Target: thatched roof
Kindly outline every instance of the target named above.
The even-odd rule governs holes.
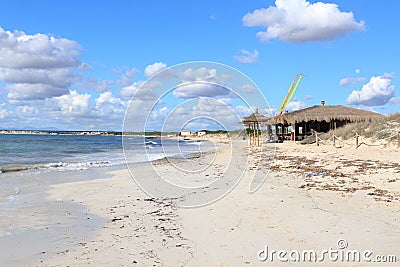
[[[247,125],[252,125],[255,123],[261,124],[265,124],[268,120],[268,118],[263,115],[258,113],[258,108],[255,112],[255,113],[252,114],[243,118],[242,123],[242,124]]]
[[[339,106],[321,106],[314,106],[310,107],[300,110],[288,113],[283,114],[272,118],[267,121],[267,125],[280,124],[292,124],[300,122],[317,121],[324,121],[328,122],[332,120],[346,120],[351,122],[368,121],[378,120],[384,118],[384,116],[380,114],[373,112],[339,105]]]

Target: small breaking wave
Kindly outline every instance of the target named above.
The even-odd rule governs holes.
[[[14,194],[10,195],[8,198],[8,203],[12,203],[16,200],[17,196],[21,193],[20,192],[19,188],[15,188],[15,190]]]
[[[200,141],[194,141],[185,143],[187,145],[202,145],[202,142]]]
[[[100,161],[94,161],[90,162],[73,162],[75,163],[59,162],[42,164],[26,165],[22,165],[6,166],[0,167],[1,173],[24,172],[58,171],[73,170],[81,170],[86,169],[92,167],[98,167],[118,165],[122,164],[125,162],[120,162]]]
[[[145,144],[158,145],[162,145],[158,143],[153,141],[146,141]]]

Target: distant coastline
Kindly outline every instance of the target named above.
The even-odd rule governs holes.
[[[0,130],[0,134],[24,134],[31,135],[29,134],[48,135],[84,135],[103,136],[121,136],[123,132],[103,131],[71,131],[51,130]]]
[[[158,137],[174,137],[179,136],[179,132],[161,132],[157,131],[141,132],[131,132],[109,131],[92,131],[78,130],[74,131],[66,130],[14,130],[16,129],[10,130],[4,129],[0,130],[0,134],[30,135],[76,135],[99,136],[135,136]],[[219,134],[224,133],[224,131],[218,130],[215,131],[207,130],[207,134]],[[194,137],[192,133],[191,137]]]
[[[175,133],[167,132],[169,133],[152,132],[129,132],[107,131],[76,131],[54,130],[0,130],[0,134],[31,135],[76,135],[99,136],[123,136],[121,135],[130,136],[152,136],[152,137],[164,135],[171,135],[175,136],[179,133]]]

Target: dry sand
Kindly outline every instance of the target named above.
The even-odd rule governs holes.
[[[287,265],[278,260],[262,262],[257,257],[258,252],[267,246],[271,250],[314,250],[318,252],[330,248],[337,249],[337,241],[342,238],[348,242],[348,249],[371,250],[376,255],[396,255],[400,261],[400,150],[393,147],[361,147],[357,150],[351,147],[339,149],[326,145],[316,146],[303,146],[293,143],[277,144],[275,161],[271,162],[270,150],[253,149],[249,152],[246,141],[237,140],[232,172],[240,172],[243,168],[243,162],[249,162],[244,176],[234,189],[222,199],[211,204],[196,208],[177,208],[174,199],[149,197],[135,184],[127,170],[123,169],[109,172],[110,177],[50,185],[46,199],[52,203],[64,203],[63,208],[68,211],[68,204],[79,203],[81,212],[63,212],[63,217],[82,222],[95,216],[104,219],[102,224],[87,225],[83,235],[68,242],[58,242],[57,248],[41,254],[41,248],[37,247],[38,257],[25,266],[244,266]],[[222,178],[224,174],[224,165],[231,157],[229,145],[220,148],[213,162],[210,155],[178,161],[180,166],[188,169],[212,162],[202,177],[207,182]],[[196,185],[203,180],[195,175],[188,176],[178,172],[168,163],[157,162],[157,170],[174,182],[191,181]],[[267,174],[272,169],[262,186],[253,194],[248,193],[253,172],[257,170]],[[362,266],[366,263],[351,263],[333,262],[328,259],[322,265],[337,266]],[[137,166],[136,172],[149,176],[152,165]],[[315,174],[307,178],[307,174]]]

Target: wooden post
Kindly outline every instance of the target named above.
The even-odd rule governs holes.
[[[315,130],[316,142],[316,146],[320,146],[319,145],[318,132],[316,131]]]
[[[247,137],[249,145],[251,146],[251,142],[250,131],[250,125],[248,125],[247,131],[246,134],[247,132]]]
[[[355,137],[356,139],[356,150],[358,148],[359,144],[359,136],[357,132]]]
[[[333,138],[333,146],[335,146],[336,137],[334,133]]]
[[[251,139],[250,146],[252,146],[254,141],[253,138],[252,127],[250,123],[249,126],[249,138]]]
[[[295,141],[296,139],[296,124],[292,124],[291,127],[291,141]]]
[[[400,148],[400,130],[398,133],[398,148]]]
[[[256,146],[258,146],[258,134],[257,127],[257,123],[254,124],[255,132],[256,142]]]
[[[257,142],[257,146],[259,146],[259,136],[258,127],[258,123],[256,123],[256,129],[257,133],[256,131]]]
[[[254,145],[257,146],[256,136],[255,127],[255,122],[253,122],[253,135]]]

